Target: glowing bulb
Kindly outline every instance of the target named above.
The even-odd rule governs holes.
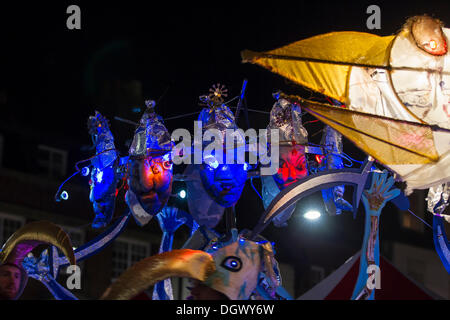
[[[90,172],[90,171],[89,167],[84,167],[81,172],[82,175],[84,176],[88,176]]]
[[[64,200],[68,200],[69,196],[67,192],[65,191],[63,191],[60,196],[62,200],[63,199]]]
[[[311,211],[306,212],[304,215],[305,218],[309,220],[317,220],[321,216],[320,212],[315,210],[311,210]]]
[[[430,48],[434,50],[435,49],[437,48],[437,42],[435,40],[431,40],[429,44],[430,44]]]
[[[185,198],[187,194],[185,190],[181,190],[179,193],[179,197],[182,199],[184,199]]]

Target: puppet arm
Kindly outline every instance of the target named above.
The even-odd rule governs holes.
[[[384,171],[380,173],[373,172],[371,187],[363,192],[362,199],[366,213],[365,220],[365,229],[361,254],[360,259],[360,266],[358,278],[352,296],[352,300],[373,300],[375,295],[374,288],[370,280],[375,276],[374,272],[379,269],[379,239],[378,235],[380,215],[382,210],[387,202],[400,194],[400,190],[395,188],[390,190],[394,183],[393,177],[388,177],[388,172]]]
[[[50,293],[54,296],[56,300],[77,300],[79,299],[69,291],[62,286],[51,276],[50,272],[50,268],[48,262],[48,254],[47,250],[42,252],[41,256],[37,259],[31,254],[25,258],[22,264],[25,269],[30,277],[35,279],[39,281],[46,286]]]
[[[184,217],[179,218],[177,214],[178,212],[178,208],[172,207],[165,207],[162,211],[158,213],[157,218],[163,233],[161,244],[160,248],[159,253],[170,251],[172,250],[173,240],[175,231],[188,220]],[[153,300],[173,300],[173,293],[170,278],[159,282],[155,284],[153,295]]]

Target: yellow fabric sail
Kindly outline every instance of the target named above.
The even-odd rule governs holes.
[[[293,102],[300,102],[304,110],[309,112],[323,122],[341,133],[365,152],[386,165],[411,164],[426,164],[438,161],[439,155],[435,147],[433,133],[431,126],[410,122],[397,120],[393,119],[331,106],[327,106],[293,96],[282,96]]]
[[[241,53],[243,61],[260,65],[294,82],[345,103],[348,92],[348,79],[352,65],[372,67],[377,68],[389,66],[389,49],[395,37],[391,36],[382,37],[368,33],[356,32],[331,32],[295,42],[280,48],[261,53],[246,50]]]
[[[288,100],[296,100],[307,111],[345,136],[366,153],[375,158],[395,172],[408,184],[409,191],[416,189],[424,189],[437,184],[450,181],[450,114],[448,106],[450,99],[450,50],[441,55],[433,55],[420,48],[414,35],[406,27],[396,35],[382,37],[368,33],[354,32],[331,32],[295,42],[280,48],[265,52],[253,52],[248,50],[241,52],[243,61],[259,65],[292,81],[343,103],[348,108],[338,108],[331,105],[306,100],[296,96],[286,96]],[[441,28],[446,39],[450,39],[450,28]]]

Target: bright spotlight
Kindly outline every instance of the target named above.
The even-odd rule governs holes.
[[[185,190],[181,190],[179,193],[179,197],[182,199],[184,199],[186,196],[187,195]]]
[[[321,214],[320,212],[315,210],[310,210],[312,211],[309,211],[304,214],[304,218],[305,218],[309,220],[318,220],[316,219],[320,218]]]

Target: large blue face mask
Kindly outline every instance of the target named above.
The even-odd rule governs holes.
[[[236,204],[242,193],[247,177],[248,164],[220,164],[216,161],[209,161],[202,164],[200,168],[200,175],[203,186],[210,196],[219,204],[224,207],[230,207]]]

